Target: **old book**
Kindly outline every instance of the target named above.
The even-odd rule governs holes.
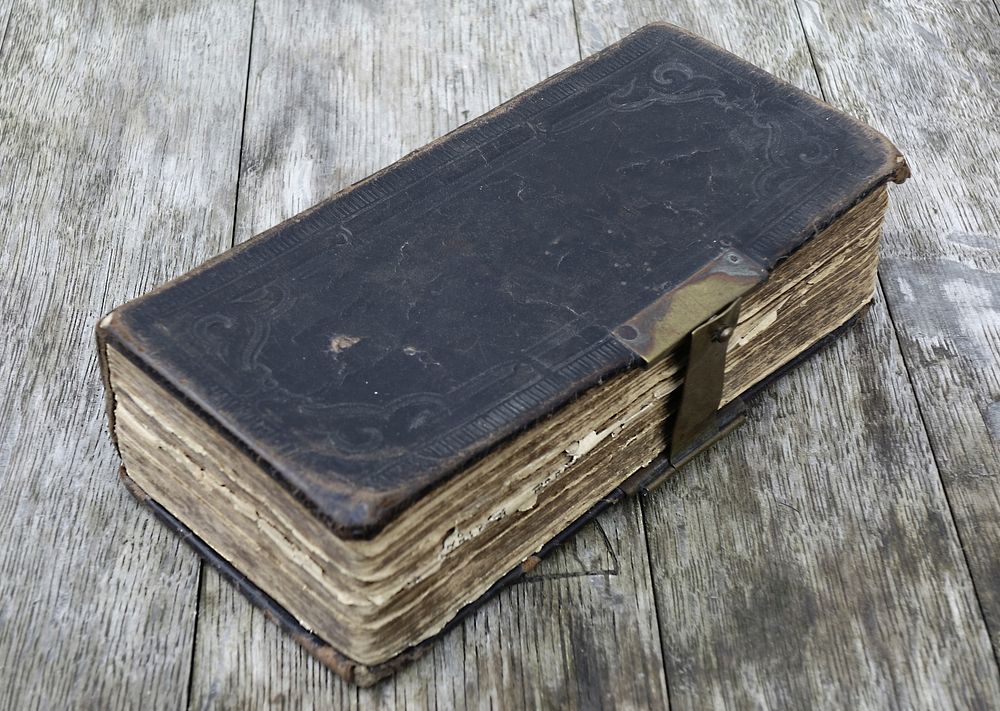
[[[111,431],[123,459],[125,481],[139,498],[324,662],[353,681],[369,684],[424,648],[433,637],[601,508],[654,484],[737,423],[742,398],[850,321],[872,299],[888,182],[906,179],[906,163],[884,136],[690,33],[661,24],[646,27],[328,200],[109,314],[97,326]]]

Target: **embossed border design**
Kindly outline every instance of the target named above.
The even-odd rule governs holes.
[[[388,199],[432,181],[437,173],[484,151],[513,158],[578,115],[591,120],[611,109],[609,97],[621,92],[621,85],[554,125],[534,120],[607,80],[653,51],[668,46],[694,57],[746,85],[756,79],[781,86],[782,82],[742,61],[740,75],[712,59],[726,56],[720,50],[687,33],[647,26],[612,47],[550,78],[482,117],[463,126],[304,213],[256,237],[213,263],[217,277],[210,282],[187,281],[185,289],[191,297],[162,312],[170,314],[229,288],[245,276],[268,266],[273,260],[321,235],[344,235],[354,237],[349,225]],[[424,446],[372,469],[372,476],[404,465],[403,458],[438,461],[464,453],[466,462],[478,453],[469,450],[506,435],[560,406],[610,373],[635,365],[635,357],[611,337],[588,347],[560,366],[440,434]],[[825,175],[797,203],[773,218],[744,248],[763,242],[773,248],[769,240],[776,232],[788,232],[804,212],[814,216],[826,203],[833,175]],[[788,100],[781,101],[813,123],[818,115],[805,109],[803,98],[817,100],[788,85]],[[462,175],[488,175],[504,167],[500,160],[487,168]],[[172,379],[169,369],[152,366],[185,395],[186,388]],[[777,255],[757,249],[751,254],[770,265]],[[396,220],[412,206],[428,204],[412,200],[404,210],[394,211]],[[831,110],[835,123],[856,122]],[[775,204],[793,190],[791,186],[772,197]],[[587,376],[569,388],[566,374],[578,379],[582,373]],[[434,472],[430,484],[442,481],[447,472]],[[273,433],[280,431],[280,423],[272,422],[268,428]],[[283,229],[294,223],[298,228],[290,234]],[[553,334],[546,334],[533,345],[538,346]],[[269,239],[281,233],[281,239]]]

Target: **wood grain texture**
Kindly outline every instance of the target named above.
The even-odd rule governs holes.
[[[6,36],[11,24],[13,5],[14,0],[0,0],[0,59],[2,59],[6,42]]]
[[[922,431],[913,422],[919,416],[883,308],[878,309],[851,335],[754,402],[752,421],[745,430],[658,492],[646,508],[660,617],[668,650],[667,673],[674,707],[700,707],[707,702],[800,708],[821,705],[870,708],[987,707],[1000,697],[987,637],[934,463]],[[684,571],[679,575],[657,575],[668,570]]]
[[[118,484],[116,459],[107,436],[93,334],[95,320],[111,307],[194,265],[229,242],[250,20],[243,3],[116,4],[19,2],[10,14],[0,53],[0,127],[4,154],[0,164],[0,266],[4,340],[0,344],[0,533],[0,708],[153,708],[183,705],[187,689],[195,617],[198,565],[193,555],[141,510]]]
[[[863,2],[802,0],[798,3],[827,97],[833,104],[860,117],[894,137],[910,161],[915,177],[899,192],[897,206],[887,221],[883,283],[909,375],[913,384],[993,642],[1000,660],[1000,421],[1000,203],[996,198],[997,167],[1000,163],[1000,93],[1000,13],[992,2]]]
[[[755,404],[751,425],[657,492],[644,506],[672,706],[683,708],[716,704],[806,707],[827,704],[869,707],[995,704],[1000,698],[995,668],[972,582],[881,293],[865,325],[784,381]],[[815,94],[820,90],[794,4],[677,2],[666,18],[654,3],[581,0],[577,4],[583,47],[595,47],[652,19],[667,19],[690,28]],[[874,104],[894,89],[888,86],[864,98]],[[869,46],[861,29],[852,46]],[[839,16],[846,25],[853,16],[846,12]]]
[[[415,1],[392,4],[257,2],[236,233],[240,241],[296,213],[576,61],[579,57],[571,2],[451,3],[434,7]],[[581,532],[571,544],[538,567],[529,580],[507,590],[439,642],[421,660],[373,689],[355,689],[325,670],[210,571],[206,570],[197,633],[191,703],[194,708],[261,708],[280,702],[291,707],[484,708],[552,707],[663,707],[667,699],[640,512],[632,501]]]

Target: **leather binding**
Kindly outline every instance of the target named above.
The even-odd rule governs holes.
[[[906,180],[909,168],[895,147],[872,129],[694,35],[667,24],[651,24],[338,194],[119,309],[97,326],[98,349],[107,383],[106,348],[112,344],[248,453],[339,537],[372,538],[408,506],[497,446],[614,374],[649,363],[688,339],[700,356],[689,360],[688,379],[699,387],[684,388],[671,449],[654,471],[637,474],[619,488],[618,496],[650,488],[667,468],[680,465],[739,421],[739,403],[717,414],[727,323],[734,323],[741,297],[765,280],[776,265],[885,182]],[[356,680],[377,678],[385,669],[358,666],[324,646],[153,501],[152,509],[323,661]],[[114,436],[113,394],[108,386],[108,414]]]

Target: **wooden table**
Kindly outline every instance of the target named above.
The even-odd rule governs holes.
[[[672,0],[536,0],[491,2],[210,0],[110,3],[0,0],[0,221],[3,337],[0,347],[0,463],[0,708],[425,707],[652,707],[758,706],[967,707],[1000,705],[1000,198],[1000,8],[991,0]],[[119,484],[104,421],[92,330],[98,315],[330,194],[654,18],[686,26],[874,125],[894,139],[909,158],[915,178],[892,193],[877,302],[862,326],[757,399],[748,425],[654,494],[608,511],[527,580],[502,593],[396,678],[366,691],[347,686],[305,654],[136,505]]]

